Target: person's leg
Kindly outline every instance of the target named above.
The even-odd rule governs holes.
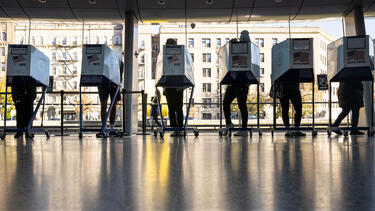
[[[119,100],[121,100],[121,97],[119,97],[120,93],[117,94],[116,99],[115,96],[117,88],[117,87],[111,87],[110,89],[111,103],[113,99],[115,101],[112,108],[110,112],[109,120],[111,129],[115,128],[114,127],[116,116],[116,107]]]
[[[223,110],[225,118],[226,124],[227,126],[232,124],[231,119],[231,115],[230,106],[233,101],[234,100],[236,96],[234,91],[233,88],[234,87],[228,86],[224,95],[223,104]]]
[[[301,122],[302,114],[302,101],[301,94],[300,92],[296,92],[291,95],[290,98],[295,111],[295,118],[294,116],[295,122],[295,127],[299,127]]]
[[[347,116],[350,111],[350,107],[346,106],[344,107],[342,107],[342,109],[341,113],[340,113],[335,121],[332,126],[334,127],[338,127],[343,119]]]
[[[247,102],[248,89],[242,89],[244,90],[240,90],[237,96],[238,105],[241,113],[242,123],[242,128],[247,128],[248,117],[248,113]]]
[[[280,101],[282,112],[282,119],[285,127],[289,128],[290,127],[289,120],[289,96],[285,95],[287,94],[285,92],[284,97],[283,97],[279,99]]]
[[[355,107],[351,107],[352,115],[352,119],[351,126],[354,127],[358,127],[358,125],[359,115],[360,107],[354,106]]]
[[[166,89],[165,94],[167,102],[168,108],[168,113],[170,121],[170,127],[177,127],[177,122],[176,117],[175,108],[174,104],[176,103],[175,100],[175,91],[174,91],[171,89]]]
[[[178,127],[182,128],[183,126],[184,119],[183,116],[183,90],[180,90],[176,91],[176,97],[175,110],[177,117],[177,127]]]

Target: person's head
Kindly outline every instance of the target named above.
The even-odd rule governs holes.
[[[240,41],[245,41],[249,42],[250,41],[249,32],[247,30],[243,30],[241,33],[240,37]]]
[[[229,41],[232,43],[234,43],[238,42],[237,38],[233,38]]]
[[[169,38],[168,40],[167,38],[166,45],[177,45],[177,43],[175,39],[171,38]]]

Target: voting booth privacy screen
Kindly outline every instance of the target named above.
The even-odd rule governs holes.
[[[222,69],[221,84],[255,84],[259,83],[260,76],[259,53],[259,48],[255,44],[251,42],[242,41],[240,42],[230,42],[220,48],[219,53],[219,64]]]
[[[81,81],[81,85],[86,86],[95,86],[104,84],[111,85],[120,85],[120,70],[119,59],[116,55],[115,52],[106,45],[102,44],[89,44],[83,46],[82,59]]]
[[[173,88],[185,88],[194,86],[194,82],[193,67],[191,58],[189,53],[184,45],[164,45],[162,50],[159,54],[157,64],[157,82],[156,86],[166,87]]]
[[[23,78],[22,82],[30,83],[31,85],[42,86],[49,86],[50,62],[48,57],[40,51],[31,45],[9,45],[8,51],[7,66],[7,71],[6,75],[7,79],[7,85],[13,85],[13,83],[16,83],[16,78]]]
[[[350,79],[351,80],[358,80],[367,81],[372,80],[372,73],[370,72],[374,70],[374,47],[371,39],[368,35],[366,36],[343,37],[335,41],[328,45],[328,81],[336,82]]]
[[[313,38],[291,38],[272,46],[272,73],[271,78],[273,83],[278,80],[281,81],[314,82],[313,65]]]

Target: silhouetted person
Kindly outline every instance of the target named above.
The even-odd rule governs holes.
[[[228,85],[225,92],[223,102],[223,109],[226,122],[226,127],[229,128],[233,128],[234,126],[231,120],[231,115],[230,106],[233,101],[237,98],[238,105],[240,110],[242,122],[242,128],[247,128],[248,116],[248,110],[246,102],[247,102],[247,97],[249,89],[249,85],[247,84],[235,84],[231,85]],[[241,41],[245,41],[250,42],[250,39],[249,34],[247,30],[245,30],[241,32],[240,42]],[[248,132],[246,131],[240,131],[236,133],[233,135],[240,136],[248,136]],[[237,42],[237,40],[232,38],[231,42]]]
[[[279,87],[283,90],[281,92],[282,94],[280,98],[279,98],[281,106],[282,112],[282,119],[285,127],[288,128],[290,127],[289,118],[289,100],[290,100],[293,106],[295,111],[294,120],[294,125],[296,129],[300,126],[302,115],[302,101],[300,89],[299,84],[299,82],[295,81],[285,81],[283,82],[278,82],[276,83],[280,83]],[[305,134],[300,131],[297,131],[293,134],[296,136],[305,136]],[[290,135],[289,131],[284,135],[288,136]]]
[[[160,94],[158,90],[155,91],[155,96],[151,97],[151,105],[150,114],[151,130],[153,130],[155,124],[159,127],[161,127],[161,124],[158,119],[159,111],[160,110],[159,107],[158,98],[160,98]]]
[[[100,100],[101,108],[101,119],[102,125],[105,118],[105,116],[107,112],[107,104],[109,95],[112,101],[116,93],[116,91],[118,87],[117,85],[101,85],[99,86],[98,87],[98,91]],[[119,90],[111,111],[110,112],[109,121],[110,125],[109,125],[111,129],[115,129],[114,128],[116,117],[116,110],[117,102],[121,100],[121,90]],[[123,64],[121,60],[119,65],[120,71],[120,83],[122,82]],[[118,131],[111,131],[108,135],[115,136],[119,136],[119,135]],[[97,135],[97,137],[103,137],[104,135],[102,131],[100,131]]]
[[[36,86],[33,84],[21,78],[15,77],[14,82],[11,88],[12,88],[12,97],[15,104],[16,110],[16,121],[17,129],[25,129],[27,126],[33,114],[34,109],[33,108],[33,103],[36,98],[37,93],[36,92]],[[24,134],[21,132],[17,132],[14,137],[14,138],[18,138]],[[31,133],[26,133],[26,138],[32,138],[35,136]]]
[[[341,113],[338,116],[336,120],[332,126],[334,127],[338,127],[343,119],[348,115],[351,110],[352,112],[352,116],[351,127],[358,127],[359,112],[360,108],[364,106],[363,97],[363,86],[361,81],[355,80],[351,80],[347,81],[340,82],[339,87],[337,93],[338,97],[339,105],[342,109]],[[363,135],[364,133],[354,129],[351,130],[351,135]],[[332,130],[337,134],[341,135],[343,133],[339,130]]]
[[[183,126],[183,93],[184,89],[182,88],[164,88],[164,94],[166,97],[168,107],[168,111],[170,122],[170,126],[176,128],[182,128]],[[166,42],[166,45],[177,45],[177,43],[175,39],[168,38]],[[181,131],[175,131],[170,135],[173,136],[178,136],[182,135]]]

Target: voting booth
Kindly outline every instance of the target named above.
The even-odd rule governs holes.
[[[25,85],[32,87],[42,87],[42,94],[30,120],[27,127],[23,129],[15,129],[15,130],[6,128],[6,112],[4,112],[4,131],[1,137],[2,139],[5,138],[6,132],[25,132],[29,133],[34,132],[45,132],[48,138],[50,134],[42,128],[31,128],[36,115],[38,111],[40,106],[44,101],[46,92],[49,85],[50,65],[50,61],[48,57],[35,47],[31,45],[9,45],[8,50],[7,66],[6,79],[6,87],[10,86]],[[5,110],[7,110],[7,100],[5,100]],[[7,90],[5,94],[5,99],[7,99]]]
[[[183,131],[186,137],[186,131],[192,129],[187,127],[188,118],[195,84],[194,79],[193,66],[191,57],[185,45],[164,45],[158,56],[156,71],[157,73],[156,83],[156,87],[169,88],[185,89],[191,87],[191,92],[185,118],[184,128],[169,128],[164,125],[164,120],[162,114],[161,116],[162,128],[159,132],[161,137],[163,137],[165,131]],[[162,107],[160,101],[160,96],[158,96],[159,107],[160,109],[160,113],[162,113]],[[193,128],[194,132],[194,136],[198,136],[199,132]],[[155,137],[158,132],[154,132]]]
[[[107,132],[119,132],[115,129],[110,129],[106,127],[108,118],[111,111],[118,95],[120,95],[121,80],[120,79],[120,61],[113,50],[104,44],[87,44],[83,46],[82,53],[82,64],[80,84],[79,92],[80,104],[80,127],[79,138],[83,138],[83,132],[101,132],[99,137],[105,138]],[[82,100],[82,87],[89,87],[91,86],[100,86],[109,87],[111,86],[116,88],[115,96],[111,98],[111,102],[100,129],[91,129],[83,128]]]
[[[164,45],[162,50],[159,54],[157,64],[157,82],[156,86],[166,88],[185,88],[192,87],[195,85],[194,81],[193,66],[191,58],[189,53],[184,45]]]
[[[120,82],[119,59],[116,55],[115,52],[106,45],[102,44],[89,44],[89,45],[83,45],[82,60],[81,78],[80,82],[82,86],[87,86],[110,85],[121,86]]]
[[[331,135],[331,129],[344,129],[344,135],[347,135],[347,130],[351,130],[351,127],[337,128],[331,128],[332,117],[331,108],[331,82],[338,82],[350,80],[358,80],[364,82],[366,81],[372,83],[368,87],[369,95],[371,96],[368,104],[373,105],[373,81],[374,59],[374,45],[372,39],[367,35],[365,36],[357,36],[343,37],[333,42],[328,45],[328,69],[329,91],[329,123],[330,127],[328,130],[328,135]],[[359,129],[368,130],[368,135],[373,135],[372,126],[373,128],[373,106],[367,109],[367,117],[371,118],[368,123],[371,127],[356,128]],[[364,86],[365,90],[364,89],[366,95],[366,86]]]
[[[260,75],[259,52],[259,48],[255,44],[251,42],[242,41],[240,42],[230,42],[223,46],[219,51],[219,65],[222,70],[222,74],[220,82],[222,85],[241,84],[259,84]]]
[[[313,38],[291,38],[272,46],[272,70],[271,79],[273,84],[276,81],[288,81],[309,82],[314,82],[313,63]]]
[[[314,111],[314,72],[313,49],[313,38],[289,38],[284,41],[277,44],[272,47],[272,70],[271,79],[273,87],[276,87],[276,83],[286,83],[290,82],[307,83],[312,83],[312,110]],[[291,132],[293,136],[294,130],[312,130],[312,135],[315,136],[318,132],[314,129],[315,123],[314,112],[312,114],[312,127],[306,127],[292,128]],[[274,123],[274,130],[290,130],[287,128],[276,128],[276,93],[273,97],[274,99]],[[272,133],[273,136],[273,130]]]
[[[238,42],[230,42],[221,47],[219,51],[219,64],[222,71],[220,82],[220,102],[222,102],[222,85],[234,85],[239,84],[244,85],[257,84],[257,126],[260,135],[259,124],[259,89],[260,71],[259,50],[258,46],[250,41],[240,41]],[[252,128],[237,128],[223,129],[222,125],[222,103],[220,103],[220,125],[219,134],[220,136],[228,134],[231,136],[231,131],[240,130],[246,130],[250,131],[250,135],[252,135]]]

